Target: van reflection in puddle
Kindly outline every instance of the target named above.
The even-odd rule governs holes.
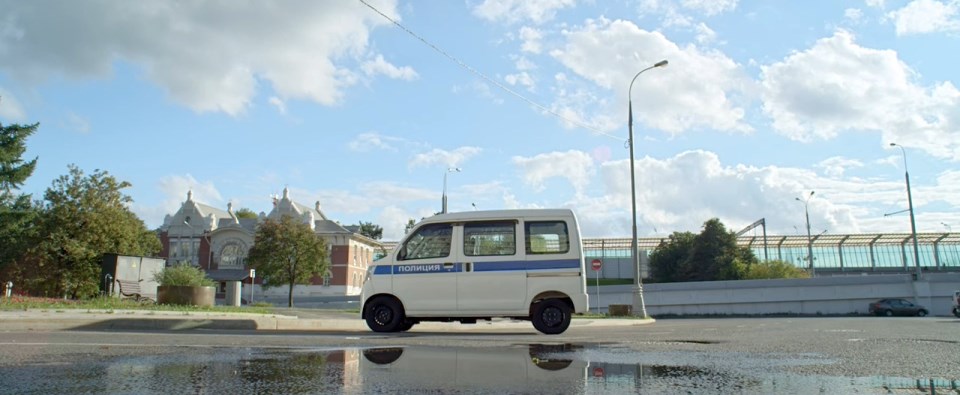
[[[377,391],[387,389],[410,391],[436,390],[443,391],[496,391],[542,393],[580,393],[584,391],[588,362],[567,359],[529,347],[482,348],[405,347],[401,348],[372,348],[362,350],[363,357],[357,366],[365,389]]]

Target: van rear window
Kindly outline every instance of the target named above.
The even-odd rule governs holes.
[[[565,221],[534,221],[525,223],[525,228],[526,238],[525,242],[527,254],[557,254],[569,252],[570,246],[568,229]]]

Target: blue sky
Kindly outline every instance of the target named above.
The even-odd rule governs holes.
[[[812,233],[909,232],[908,214],[883,215],[907,209],[903,154],[889,142],[905,147],[919,232],[944,232],[960,225],[960,92],[956,85],[956,54],[960,52],[960,2],[939,0],[778,2],[725,0],[576,1],[570,0],[365,1],[238,2],[0,1],[0,123],[42,123],[28,142],[27,158],[39,157],[37,169],[22,191],[38,196],[73,163],[88,173],[100,168],[131,184],[132,209],[151,228],[161,226],[193,190],[194,199],[212,206],[270,211],[272,197],[287,187],[293,200],[309,205],[318,200],[327,216],[347,225],[369,220],[384,227],[386,240],[400,238],[405,222],[439,212],[445,174],[450,210],[556,207],[574,208],[588,237],[630,235],[630,197],[627,104],[629,82],[637,72],[665,58],[670,65],[642,73],[633,87],[639,235],[648,236],[699,230],[704,221],[717,216],[733,231],[764,217],[771,234],[795,234],[805,231],[804,204],[795,200],[816,191],[808,203]]]

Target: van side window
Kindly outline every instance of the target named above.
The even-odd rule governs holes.
[[[452,224],[431,224],[419,228],[403,245],[398,255],[398,260],[407,260],[433,258],[444,257],[449,256],[451,247],[452,228]]]
[[[568,230],[566,222],[562,221],[536,221],[525,223],[526,238],[525,242],[527,254],[556,254],[569,252],[570,244]]]
[[[482,222],[466,223],[463,228],[464,236],[464,254],[468,256],[495,256],[512,255],[516,254],[516,224],[512,221],[499,221],[495,222]]]

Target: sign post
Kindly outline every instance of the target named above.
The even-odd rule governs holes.
[[[256,276],[256,270],[254,269],[250,269],[249,274],[251,280],[250,295],[250,299],[249,304],[251,305],[253,304],[253,300],[254,290],[253,291],[254,285],[254,280]]]
[[[599,259],[593,259],[591,262],[591,267],[596,273],[596,280],[597,302],[596,300],[597,311],[598,315],[601,311],[600,298],[599,279],[600,271],[602,267],[602,261]]]

